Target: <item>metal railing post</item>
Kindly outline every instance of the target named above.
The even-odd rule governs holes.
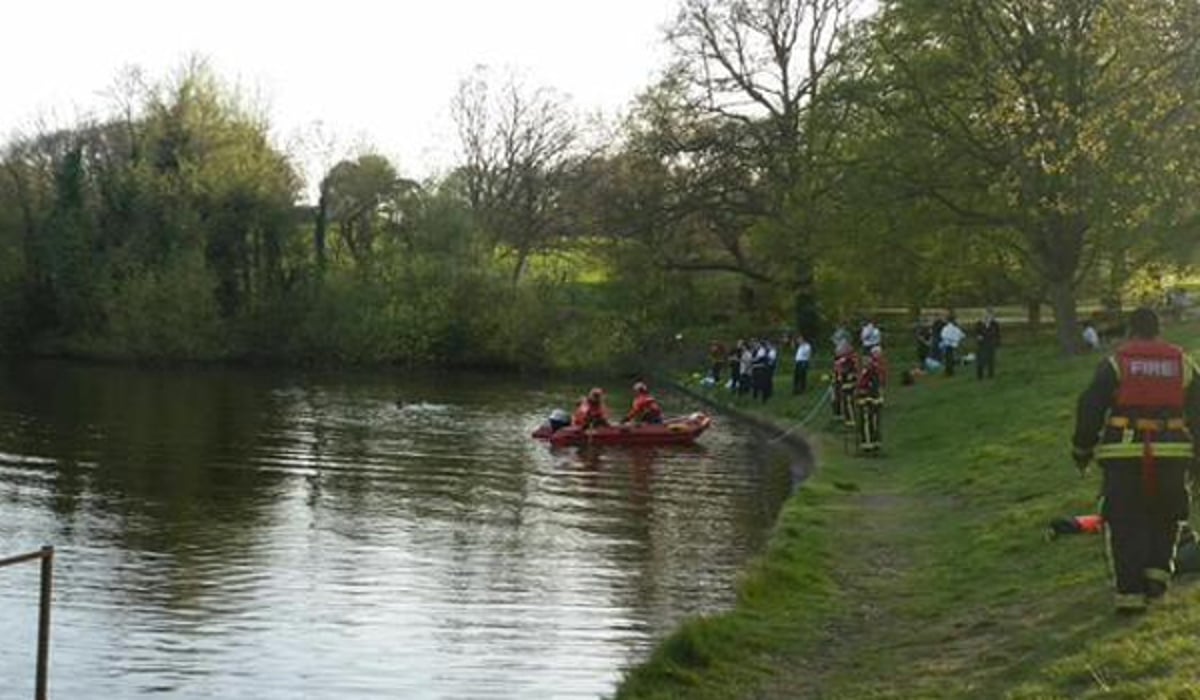
[[[36,677],[35,700],[48,700],[48,663],[50,632],[50,619],[54,550],[52,546],[42,546],[38,640]]]
[[[54,547],[46,545],[38,551],[6,558],[0,560],[0,568],[36,559],[41,559],[39,610],[37,660],[36,671],[35,700],[48,700],[48,670],[50,627],[50,614],[52,599],[52,574]]]

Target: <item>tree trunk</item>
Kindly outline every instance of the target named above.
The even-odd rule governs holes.
[[[1069,280],[1055,280],[1049,290],[1051,303],[1055,316],[1056,334],[1061,350],[1066,354],[1072,354],[1078,351],[1080,338],[1078,330],[1077,317],[1075,302],[1075,293]]]
[[[816,338],[819,330],[820,320],[819,306],[814,287],[814,275],[812,263],[806,256],[798,256],[797,263],[797,276],[794,291],[794,310],[795,330],[810,338]]]
[[[515,262],[510,282],[514,288],[519,284],[520,280],[524,273],[530,253],[529,251],[523,248],[518,248]]]
[[[1026,302],[1028,325],[1035,330],[1041,325],[1041,300],[1031,300]]]
[[[318,269],[323,271],[326,266],[326,242],[328,218],[328,192],[322,187],[318,201],[314,231],[314,250]]]

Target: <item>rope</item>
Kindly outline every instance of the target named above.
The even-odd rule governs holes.
[[[781,440],[803,426],[807,425],[832,397],[832,386],[828,386],[817,402],[807,415],[801,420],[790,428],[774,438],[771,439],[767,442],[772,443]]]

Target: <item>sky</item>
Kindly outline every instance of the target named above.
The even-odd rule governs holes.
[[[174,0],[42,0],[5,3],[5,37],[0,45],[0,141],[43,120],[55,126],[71,125],[79,115],[104,113],[107,92],[124,69],[137,65],[151,78],[168,76],[191,56],[204,56],[222,78],[239,86],[265,108],[281,146],[319,126],[348,155],[361,145],[371,146],[393,159],[407,177],[434,176],[454,162],[456,143],[448,107],[460,81],[479,65],[519,74],[527,85],[551,87],[569,96],[575,110],[616,115],[651,81],[669,57],[662,38],[663,27],[674,15],[678,0],[321,0],[211,0],[185,3]]]

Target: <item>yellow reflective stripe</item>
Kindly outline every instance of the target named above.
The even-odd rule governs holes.
[[[1146,568],[1144,571],[1144,576],[1147,580],[1165,584],[1169,584],[1171,580],[1171,573],[1165,570],[1156,568]]]
[[[1173,418],[1165,420],[1147,419],[1140,419],[1132,420],[1125,416],[1111,416],[1106,423],[1111,427],[1121,429],[1132,427],[1137,430],[1152,430],[1156,431],[1173,430],[1181,430],[1186,428],[1186,422],[1181,418]]]
[[[1109,355],[1107,359],[1113,370],[1119,383],[1121,379],[1121,372],[1120,365],[1115,356]]]
[[[1137,458],[1142,456],[1144,451],[1143,443],[1135,442],[1123,442],[1121,443],[1106,443],[1099,446],[1096,450],[1097,459]],[[1191,443],[1151,443],[1153,456],[1163,458],[1189,458],[1194,456],[1194,451]]]

